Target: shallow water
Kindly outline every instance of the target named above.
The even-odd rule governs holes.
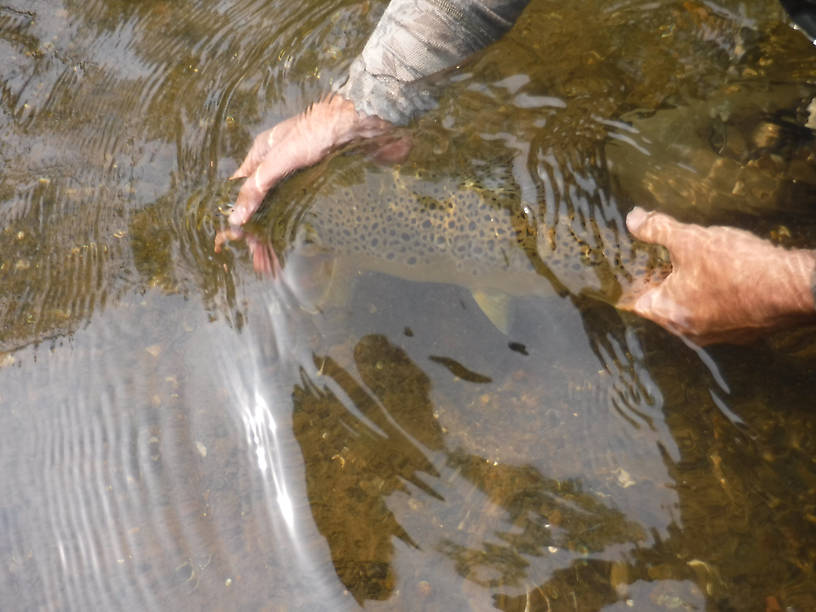
[[[787,245],[816,246],[813,150],[807,107],[816,92],[816,51],[767,2],[533,2],[510,35],[450,76],[436,108],[409,128],[414,148],[404,165],[383,168],[363,151],[348,151],[292,178],[271,196],[255,230],[272,241],[285,267],[278,281],[256,275],[246,246],[238,241],[217,256],[211,246],[237,187],[226,182],[259,130],[301,109],[338,81],[373,27],[385,3],[35,1],[0,4],[0,438],[0,609],[397,609],[401,610],[812,609],[816,606],[816,420],[812,400],[816,370],[816,334],[804,328],[746,346],[697,349],[591,295],[552,268],[535,280],[550,288],[514,296],[509,334],[497,330],[473,301],[468,283],[424,283],[361,267],[343,293],[323,303],[305,299],[326,292],[292,236],[304,217],[335,190],[383,175],[410,178],[430,168],[445,183],[473,183],[517,194],[506,202],[566,236],[590,238],[594,227],[621,233],[623,216],[635,202],[695,221],[737,224]]]

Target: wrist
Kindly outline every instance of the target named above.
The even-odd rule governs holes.
[[[376,137],[385,133],[392,128],[392,124],[376,116],[372,116],[359,112],[351,101],[338,94],[332,94],[330,97],[314,105],[304,116],[307,124],[311,142],[315,143],[315,159],[321,159],[333,150],[357,140]]]
[[[816,282],[816,251],[803,249],[788,250],[778,246],[779,252],[779,262],[775,269],[771,269],[775,281],[769,289],[769,297],[774,301],[776,313],[780,316],[803,316],[816,318],[816,304],[814,294],[814,282]]]

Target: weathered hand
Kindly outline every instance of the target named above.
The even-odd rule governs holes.
[[[288,174],[319,162],[333,150],[354,140],[376,137],[383,134],[391,129],[393,125],[375,116],[368,116],[358,113],[351,102],[335,94],[313,105],[305,111],[280,123],[258,135],[244,161],[231,178],[246,178],[229,217],[229,223],[233,226],[243,225],[259,207],[266,193]]]
[[[235,226],[218,232],[215,239],[214,251],[217,253],[221,252],[225,243],[232,240],[237,240],[244,239],[249,248],[253,261],[253,267],[260,275],[265,276],[277,277],[281,269],[280,263],[274,250],[271,245],[252,234],[246,232],[241,226]]]
[[[720,226],[705,227],[681,223],[666,214],[645,211],[637,206],[627,217],[627,227],[639,240],[663,244],[671,254],[673,271],[660,285],[649,289],[620,306],[654,321],[677,335],[683,336],[701,345],[719,342],[747,342],[766,332],[803,320],[816,318],[816,313],[811,285],[816,269],[816,251],[784,249],[743,230]]]

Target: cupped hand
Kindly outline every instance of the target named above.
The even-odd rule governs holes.
[[[268,191],[285,177],[295,171],[312,165],[323,159],[333,150],[358,139],[364,139],[382,135],[392,128],[392,124],[375,116],[368,116],[357,112],[352,103],[339,95],[335,94],[314,104],[303,113],[287,119],[258,135],[246,157],[231,179],[246,178],[229,217],[229,223],[233,226],[244,225],[259,207]]]
[[[640,240],[664,245],[670,252],[673,270],[662,282],[619,305],[659,324],[670,331],[702,345],[718,342],[747,342],[766,332],[800,321],[816,318],[816,307],[811,286],[816,270],[816,251],[787,249],[779,247],[744,230],[721,226],[706,227],[681,223],[668,215],[645,211],[637,206],[627,217],[627,225],[632,234]]]

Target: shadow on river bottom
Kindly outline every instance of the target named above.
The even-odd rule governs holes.
[[[303,108],[341,80],[386,3],[245,1],[171,2],[37,0],[0,4],[0,207],[0,489],[0,609],[527,610],[804,610],[816,608],[816,417],[813,410],[816,340],[812,329],[794,330],[748,346],[693,347],[610,304],[662,256],[628,239],[622,220],[634,202],[698,222],[736,224],[787,246],[816,246],[814,149],[809,107],[816,92],[816,53],[779,10],[763,2],[532,2],[512,32],[450,77],[436,107],[409,128],[415,147],[405,164],[385,168],[353,149],[293,177],[272,194],[252,231],[272,247],[284,269],[276,279],[257,275],[244,242],[214,255],[212,243],[238,187],[225,182],[260,129]]]

